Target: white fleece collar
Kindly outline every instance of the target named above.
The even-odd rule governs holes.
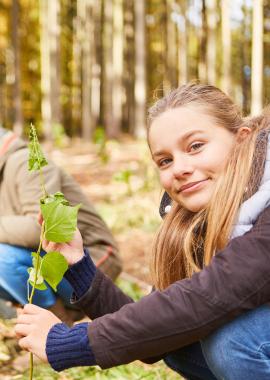
[[[244,202],[240,208],[238,219],[237,223],[234,226],[231,238],[234,238],[242,235],[251,229],[256,221],[261,212],[270,205],[270,135],[268,135],[267,151],[266,156],[264,172],[262,180],[259,188],[257,192]]]

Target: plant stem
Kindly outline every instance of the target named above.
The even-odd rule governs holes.
[[[47,190],[46,192],[44,177],[43,173],[42,168],[39,170],[40,174],[40,184],[45,198],[46,197],[48,196]]]
[[[29,369],[30,373],[29,371],[29,380],[32,380],[33,378],[33,355],[34,354],[30,353],[30,357],[29,364],[30,368]]]
[[[45,225],[43,220],[41,231],[39,246],[37,252],[37,257],[36,268],[34,281],[31,292],[30,296],[28,300],[31,305],[33,297],[34,296],[35,288],[39,271],[40,270],[39,265],[40,267],[40,253],[42,245],[42,243],[44,235],[44,231]]]
[[[31,292],[30,296],[28,297],[28,301],[31,305],[32,304],[32,300],[34,295],[37,278],[40,268],[39,269],[40,263],[40,252],[42,247],[42,243],[44,236],[44,232],[45,226],[44,221],[43,221],[41,229],[40,239],[39,246],[37,251],[37,255],[36,268],[34,281]],[[29,368],[30,372],[29,373],[29,380],[32,380],[33,378],[33,355],[34,354],[30,353]]]

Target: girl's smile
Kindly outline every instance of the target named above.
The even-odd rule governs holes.
[[[192,192],[200,189],[202,185],[203,187],[205,184],[209,179],[207,177],[207,179],[195,182],[192,182],[182,186],[181,187],[178,192],[182,192],[184,194]]]

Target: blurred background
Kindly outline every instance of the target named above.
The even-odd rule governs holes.
[[[144,136],[146,111],[154,96],[160,97],[170,89],[195,78],[216,85],[232,96],[246,113],[257,113],[270,99],[270,0],[253,0],[106,0],[0,0],[0,122],[3,126],[14,129],[21,135],[26,127],[32,121],[47,140],[59,139],[62,135],[83,137],[86,141],[94,138],[96,130],[102,129],[108,138],[118,138],[123,132],[136,136]]]
[[[32,0],[0,0],[0,125],[13,130],[18,134],[27,137],[30,123],[36,125],[47,155],[74,177],[111,229],[118,243],[123,261],[123,270],[117,284],[136,300],[151,290],[151,283],[148,266],[149,252],[154,235],[161,221],[158,210],[161,193],[155,168],[152,164],[145,138],[147,109],[157,97],[161,97],[172,88],[192,80],[198,80],[218,86],[233,98],[246,114],[256,114],[270,102],[270,0]],[[161,363],[152,366],[136,363],[103,371],[97,368],[75,368],[58,374],[46,366],[36,365],[35,379],[75,380],[80,379],[107,380],[132,380],[146,378],[150,380],[175,380],[180,378]],[[0,380],[27,380],[28,357],[18,347],[14,332],[14,321],[0,320]]]

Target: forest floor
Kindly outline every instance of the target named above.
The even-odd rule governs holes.
[[[75,178],[113,232],[120,249],[120,253],[123,260],[123,272],[118,281],[118,285],[127,293],[137,299],[151,291],[149,269],[149,256],[152,238],[160,223],[158,210],[161,193],[155,169],[151,161],[146,143],[142,141],[134,141],[127,137],[123,137],[120,143],[115,141],[109,141],[105,143],[102,139],[96,144],[89,144],[83,143],[79,140],[68,142],[60,148],[55,148],[48,153],[51,158]],[[102,380],[137,380],[141,379],[156,380],[176,380],[180,377],[170,370],[161,362],[151,366],[145,365],[139,362],[102,371],[98,368],[76,368],[64,371],[58,374],[48,367],[36,362],[34,380],[48,380],[52,379],[65,380],[85,379]],[[6,321],[0,319],[0,380],[28,380],[28,356],[18,348],[13,330],[14,320]]]

